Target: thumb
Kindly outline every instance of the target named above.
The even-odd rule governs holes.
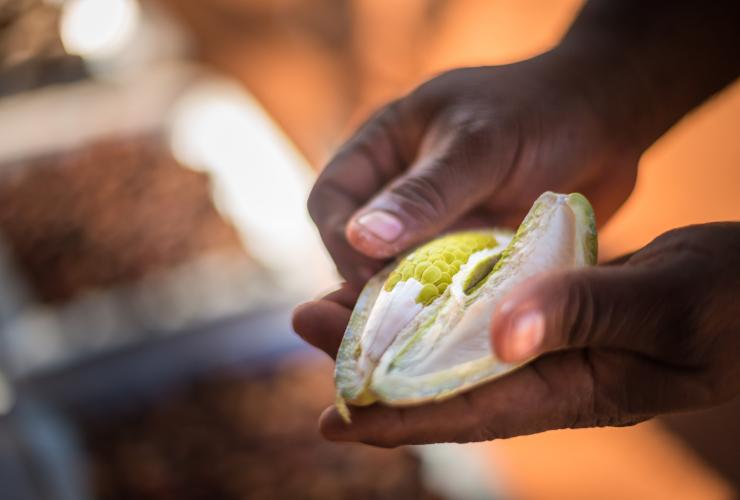
[[[671,341],[670,331],[680,332],[681,317],[686,318],[685,308],[669,271],[632,266],[608,266],[553,273],[527,281],[512,291],[497,307],[491,322],[492,343],[497,356],[505,362],[523,361],[544,352],[558,349],[589,346],[623,349],[658,356],[666,353],[666,343]]]
[[[491,174],[484,169],[459,159],[469,158],[471,154],[460,153],[461,147],[441,145],[436,150],[425,152],[415,162],[406,173],[398,177],[353,215],[346,228],[347,239],[354,248],[367,255],[376,258],[390,257],[441,232],[483,199],[493,188]]]

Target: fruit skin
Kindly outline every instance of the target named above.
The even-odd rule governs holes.
[[[337,399],[337,409],[347,408],[345,401],[355,405],[362,406],[375,402],[375,396],[366,390],[369,383],[369,376],[358,373],[358,364],[361,334],[369,316],[371,308],[380,292],[387,278],[396,267],[396,262],[380,271],[377,275],[370,279],[359,295],[345,332],[344,336],[337,355],[335,369],[335,383],[338,392]]]
[[[414,276],[416,262],[413,267],[402,259],[399,263],[390,265],[369,281],[359,297],[338,352],[335,379],[338,391],[337,407],[347,422],[350,417],[348,403],[354,405],[367,405],[378,401],[395,406],[413,405],[433,401],[441,401],[510,372],[520,366],[501,363],[493,355],[459,364],[441,371],[413,377],[404,376],[390,372],[395,361],[385,356],[369,375],[358,373],[359,343],[363,328],[373,304],[382,290],[387,287],[393,288],[405,276],[407,280]],[[597,252],[596,226],[593,211],[587,199],[578,193],[564,195],[547,192],[539,197],[504,251],[497,255],[492,270],[486,276],[486,286],[496,287],[497,283],[505,279],[506,274],[497,272],[506,269],[509,276],[518,274],[520,250],[536,240],[538,225],[547,222],[548,210],[560,203],[566,203],[575,217],[576,236],[580,251],[577,265],[596,264]],[[417,331],[406,331],[405,336],[409,339],[400,353],[406,352],[411,344],[421,340],[429,328],[439,327],[438,313],[447,303],[425,308],[413,326]],[[467,257],[459,250],[442,250],[439,255],[446,265]],[[473,299],[479,289],[472,287],[469,291]],[[428,243],[431,245],[453,234]],[[421,272],[421,277],[429,267],[429,263]],[[382,371],[383,377],[372,376]]]
[[[568,195],[568,202],[575,208],[574,212],[579,223],[577,226],[583,229],[586,234],[583,238],[584,246],[584,252],[588,265],[596,265],[598,258],[598,241],[596,225],[596,220],[593,214],[593,209],[590,203],[586,197],[579,193],[572,193]]]
[[[421,267],[420,277],[432,264],[445,272],[436,277],[436,284],[426,283],[437,288],[434,292],[421,290],[416,302],[429,305],[446,292],[454,276],[473,254],[480,250],[494,247],[499,244],[497,237],[507,241],[513,236],[510,230],[502,229],[488,230],[490,229],[449,233],[426,244],[387,266],[369,280],[359,295],[338,352],[335,370],[335,383],[338,389],[336,405],[342,415],[349,417],[348,403],[357,406],[370,405],[378,400],[377,396],[370,388],[371,374],[359,374],[360,338],[374,304],[382,291],[392,291],[397,284],[408,279],[416,279],[414,273],[417,267]]]

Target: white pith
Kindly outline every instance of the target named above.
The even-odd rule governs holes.
[[[562,197],[555,202],[549,222],[540,228],[535,235],[522,242],[516,261],[502,270],[493,287],[483,287],[478,297],[464,312],[458,322],[448,325],[444,318],[440,318],[425,336],[423,342],[434,342],[434,347],[413,362],[405,362],[398,372],[410,376],[414,376],[437,372],[459,364],[494,355],[491,347],[489,325],[496,306],[514,287],[533,276],[551,270],[575,266],[583,262],[582,245],[577,245],[575,216],[572,210],[565,202],[566,198]],[[440,313],[449,316],[458,311],[448,309]]]
[[[425,306],[416,301],[423,286],[415,277],[407,280],[397,283],[390,292],[382,289],[377,297],[361,335],[361,354],[357,364],[363,373],[368,373],[374,369],[383,355],[406,325],[422,311]],[[465,296],[463,286],[468,275],[475,267],[482,260],[493,255],[500,254],[510,241],[512,237],[507,235],[502,237],[497,236],[497,246],[473,253],[452,278],[450,289],[452,300],[463,301]],[[413,254],[407,258],[413,258]],[[438,297],[435,302],[442,298]]]
[[[451,294],[455,300],[462,302],[466,298],[463,288],[463,286],[468,276],[478,263],[487,258],[494,255],[499,254],[507,247],[511,240],[513,235],[496,235],[497,246],[490,248],[481,250],[470,255],[466,263],[462,265],[459,271],[453,276],[451,286]]]
[[[391,291],[381,290],[371,311],[361,337],[361,345],[362,351],[359,361],[359,367],[365,374],[374,369],[381,357],[396,337],[397,333],[423,309],[423,305],[416,302],[423,285],[413,277],[405,281],[397,283]]]
[[[425,306],[416,302],[424,285],[414,278],[399,282],[389,293],[382,288],[391,270],[371,280],[359,300],[337,361],[337,382],[341,400],[357,404],[368,404],[377,400],[394,405],[417,404],[426,401],[444,399],[509,372],[517,366],[498,361],[491,349],[489,326],[493,311],[511,290],[534,275],[591,263],[595,258],[593,215],[587,201],[578,195],[561,195],[547,192],[538,199],[514,240],[510,232],[492,230],[499,246],[473,253],[453,277],[445,292]],[[501,254],[497,267],[477,287],[470,288],[471,272],[483,272],[482,261]]]

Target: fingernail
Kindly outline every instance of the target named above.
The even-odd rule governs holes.
[[[512,323],[512,327],[506,338],[506,349],[507,357],[511,360],[523,360],[532,356],[538,351],[543,340],[545,323],[543,314],[539,311],[535,310],[529,310],[515,317]]]
[[[389,243],[395,241],[401,234],[403,230],[403,224],[397,217],[389,213],[381,211],[373,211],[362,215],[356,220],[357,224],[361,226],[377,238]]]

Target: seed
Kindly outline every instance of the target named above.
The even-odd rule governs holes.
[[[433,265],[424,270],[421,276],[421,281],[424,283],[429,283],[433,284],[437,282],[442,274],[440,269]]]
[[[402,279],[402,275],[398,272],[397,271],[393,271],[389,276],[384,287],[385,291],[392,291],[392,290],[398,282]]]
[[[432,302],[435,298],[439,296],[439,291],[434,285],[430,284],[426,284],[420,291],[416,301],[425,305],[426,305]]]
[[[429,264],[425,262],[421,262],[421,263],[416,264],[413,275],[416,280],[422,282],[424,282],[423,275],[426,270],[429,266]]]
[[[407,280],[413,276],[414,267],[412,263],[410,262],[405,262],[402,266],[400,270],[402,276],[402,280]]]

